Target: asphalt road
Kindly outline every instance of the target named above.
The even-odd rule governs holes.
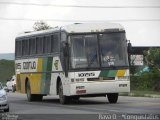
[[[44,97],[43,101],[41,102],[28,102],[26,96],[26,95],[18,93],[8,93],[8,97],[10,106],[10,115],[18,115],[19,120],[20,119],[38,119],[36,120],[43,119],[51,119],[55,120],[56,119],[60,120],[65,119],[74,119],[72,120],[79,119],[96,119],[94,120],[101,119],[110,119],[108,118],[114,119],[118,119],[118,117],[125,118],[121,116],[123,115],[131,115],[136,114],[141,115],[139,114],[146,115],[144,114],[151,115],[157,115],[160,114],[160,98],[155,98],[137,97],[119,96],[118,102],[115,104],[109,104],[108,100],[104,97],[86,98],[82,98],[77,102],[67,105],[61,105],[59,102],[58,96],[50,96]],[[156,116],[156,119],[160,119],[159,115],[158,117]],[[12,116],[15,117],[17,116]],[[129,117],[131,116],[126,116]]]

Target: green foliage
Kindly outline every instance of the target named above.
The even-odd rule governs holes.
[[[150,72],[146,72],[142,74],[140,75],[142,76],[131,76],[131,89],[134,90],[151,90],[160,91],[159,85],[160,83],[160,72],[156,69],[151,70]]]
[[[1,82],[5,84],[7,79],[8,79],[13,75],[15,74],[14,61],[15,60],[0,60],[0,82]]]
[[[150,49],[148,50],[150,51],[144,51],[145,60],[145,64],[149,66],[149,72],[140,72],[142,73],[136,76],[131,76],[131,89],[134,90],[149,90],[160,91],[160,48],[152,48]],[[135,75],[136,72],[139,73],[135,70],[130,69],[132,70],[131,71],[132,75]]]
[[[160,48],[152,48],[148,50],[150,51],[146,52],[147,51],[144,52],[147,64],[148,64],[151,69],[153,68],[156,69],[154,68],[159,69],[160,69]]]
[[[51,27],[46,23],[43,21],[38,21],[34,23],[33,27],[34,31],[38,31],[45,30],[53,28]]]

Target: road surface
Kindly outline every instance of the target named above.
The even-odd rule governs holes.
[[[67,105],[61,105],[59,102],[58,96],[45,96],[42,102],[28,102],[25,94],[15,93],[8,93],[8,97],[10,106],[10,110],[9,114],[16,115],[22,119],[47,119],[51,118],[50,119],[54,117],[54,120],[57,118],[59,120],[63,119],[67,119],[68,116],[70,120],[71,119],[82,119],[86,118],[87,120],[90,116],[92,119],[109,119],[104,115],[109,115],[114,119],[119,117],[119,115],[124,115],[128,114],[129,115],[135,114],[139,114],[146,115],[144,114],[150,115],[159,115],[160,113],[160,98],[137,97],[119,96],[118,102],[115,104],[109,104],[108,100],[104,97],[83,98],[80,99],[79,102],[75,102],[71,104]],[[160,119],[159,117],[155,116],[158,118],[156,119]]]

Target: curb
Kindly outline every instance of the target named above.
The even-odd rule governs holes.
[[[156,98],[160,98],[160,95],[152,94],[142,94],[128,93],[120,93],[120,96],[126,96],[139,97],[147,97]]]
[[[160,95],[148,94],[144,94],[144,97],[149,97],[156,98],[160,98]]]

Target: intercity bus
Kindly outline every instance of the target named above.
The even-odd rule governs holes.
[[[116,103],[120,92],[130,92],[130,83],[129,70],[127,41],[124,28],[120,24],[114,23],[84,23],[82,24],[75,24],[64,26],[59,28],[57,27],[52,29],[34,32],[23,33],[16,37],[15,43],[16,45],[15,50],[15,54],[16,82],[16,91],[27,94],[28,101],[38,101],[42,100],[43,96],[50,95],[59,95],[60,103],[65,104],[69,103],[75,100],[79,100],[80,97],[92,97],[103,96],[108,98],[109,103]]]

